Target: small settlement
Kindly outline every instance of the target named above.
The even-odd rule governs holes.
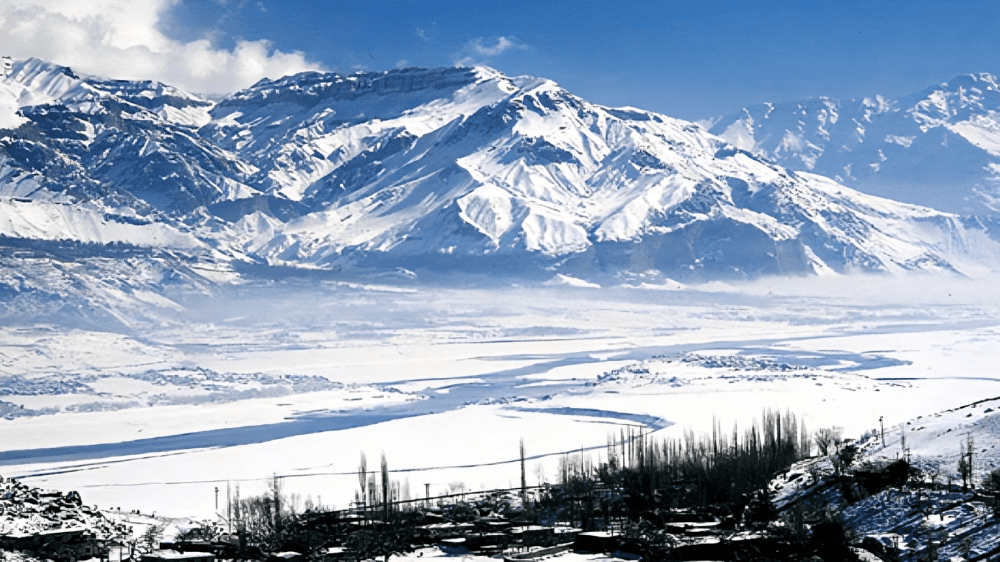
[[[450,504],[417,507],[395,513],[387,523],[382,513],[351,511],[305,512],[286,522],[284,552],[270,552],[240,535],[223,533],[214,541],[195,535],[160,544],[172,553],[154,560],[181,560],[171,556],[201,552],[223,559],[257,559],[272,562],[303,562],[307,559],[326,561],[380,559],[385,555],[434,546],[456,555],[468,553],[520,562],[543,559],[562,552],[613,553],[633,560],[651,555],[638,533],[622,521],[606,520],[599,508],[591,512],[587,522],[577,520],[554,520],[522,508],[519,497],[507,491],[478,494]],[[673,554],[684,556],[681,560],[728,559],[733,550],[759,549],[772,539],[765,533],[752,530],[736,530],[733,518],[721,518],[700,510],[676,509],[664,512],[666,536],[671,537]]]
[[[62,493],[58,491],[33,488],[15,480],[0,478],[0,549],[36,553],[42,558],[73,561],[98,557],[107,550],[116,539],[125,536],[127,529],[107,518],[94,507],[84,505],[79,494],[75,492]]]
[[[361,509],[288,513],[282,521],[268,520],[271,536],[236,520],[240,529],[230,532],[217,524],[188,529],[174,538],[144,547],[128,528],[111,520],[93,507],[84,505],[79,495],[32,488],[12,479],[0,480],[0,548],[59,562],[76,562],[84,560],[137,560],[141,562],[213,562],[217,559],[280,562],[366,560],[434,545],[454,554],[471,553],[521,562],[539,559],[570,550],[589,552],[615,552],[635,558],[649,555],[623,520],[606,515],[597,507],[586,512],[552,508],[557,486],[543,491],[546,498],[523,503],[520,494],[510,491],[468,494],[432,505],[425,501],[411,507]],[[767,538],[756,532],[735,530],[732,519],[720,518],[705,512],[677,509],[664,514],[675,547],[687,545],[692,556],[728,548],[731,543],[755,544]]]
[[[359,468],[360,490],[350,510],[292,509],[276,476],[267,494],[228,501],[222,517],[184,527],[168,540],[160,540],[155,525],[137,537],[133,531],[82,502],[79,494],[42,490],[0,477],[0,549],[18,551],[58,562],[76,562],[87,559],[151,562],[213,562],[217,559],[268,562],[326,562],[379,560],[433,546],[449,556],[480,555],[516,562],[532,562],[567,552],[606,553],[619,558],[649,561],[717,561],[770,560],[840,562],[850,560],[915,562],[919,560],[981,561],[1000,559],[1000,467],[983,481],[946,482],[904,459],[853,466],[858,445],[844,441],[830,455],[808,456],[779,437],[761,442],[755,430],[742,448],[715,447],[713,442],[685,451],[668,442],[622,456],[628,464],[621,467],[614,461],[598,466],[566,459],[557,484],[527,487],[523,475],[521,488],[403,500],[383,458],[381,475]]]

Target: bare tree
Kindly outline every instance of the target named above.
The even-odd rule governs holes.
[[[388,522],[390,513],[390,494],[391,486],[388,473],[387,462],[384,451],[381,453],[381,484],[382,492],[383,514],[383,521]]]
[[[984,489],[993,495],[994,518],[1000,518],[1000,468],[998,468],[993,470],[985,476],[981,484]]]
[[[522,502],[527,502],[527,489],[525,465],[525,449],[523,437],[522,437],[519,444],[521,479],[521,498]]]
[[[835,471],[838,475],[845,473],[855,459],[858,453],[858,447],[849,440],[844,441],[838,441],[836,447],[834,454],[830,455],[834,465]]]
[[[929,478],[931,482],[932,488],[936,489],[938,485],[938,481],[943,471],[941,466],[936,464],[932,464],[924,469],[924,474]]]
[[[537,481],[537,485],[541,485],[545,483],[545,469],[543,463],[540,461],[535,464],[534,471]]]
[[[835,453],[837,446],[841,439],[841,432],[836,428],[820,428],[815,435],[814,440],[821,454],[827,456]]]
[[[974,443],[974,439],[973,435],[970,431],[967,436],[966,446],[966,450],[969,479],[969,488],[975,488],[975,484],[973,481],[974,463],[973,465]]]
[[[284,504],[281,489],[281,483],[279,478],[275,474],[270,485],[270,491],[272,496],[273,508],[273,525],[276,535],[280,535],[283,527],[283,518],[282,509]]]
[[[804,458],[807,458],[811,456],[811,439],[804,420],[800,423],[799,455]]]
[[[284,503],[280,497],[276,507],[273,491],[256,496],[240,498],[237,491],[237,498],[234,506],[234,518],[237,524],[237,532],[240,536],[241,548],[245,545],[245,540],[269,549],[277,547],[280,541],[280,518],[274,509]]]
[[[162,537],[166,524],[156,524],[148,527],[142,534],[139,540],[139,544],[143,552],[149,553],[159,548],[159,542]]]
[[[366,456],[364,452],[361,452],[358,473],[360,488],[360,502],[362,510],[365,515],[365,519],[367,516],[367,486],[368,480]]]
[[[903,456],[908,462],[909,460],[908,450],[906,444],[906,438],[905,427],[903,423],[900,423],[899,427],[901,436],[900,441],[900,446]]]
[[[964,443],[960,448],[960,455],[957,467],[957,469],[962,479],[962,491],[967,492],[971,474],[971,467],[969,463],[966,449]]]

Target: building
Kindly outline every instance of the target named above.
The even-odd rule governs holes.
[[[30,533],[11,533],[0,536],[0,548],[25,552],[36,553],[41,557],[59,561],[75,561],[99,556],[101,552],[94,535],[91,529],[84,527],[73,527],[47,530]]]

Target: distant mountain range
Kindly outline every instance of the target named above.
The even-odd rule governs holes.
[[[789,168],[817,173],[867,193],[933,207],[945,211],[970,214],[996,214],[1000,209],[1000,89],[997,78],[988,74],[961,76],[918,93],[898,99],[890,99],[879,96],[858,100],[839,100],[821,97],[798,101],[755,105],[712,123],[710,131],[736,146]]]
[[[891,161],[945,135],[955,147],[961,139],[986,161],[989,151],[971,143],[973,110],[961,122],[951,108],[960,105],[943,93],[918,113],[897,111],[892,101],[864,102],[849,111],[826,99],[808,106],[812,121],[780,106],[761,118],[759,108],[714,124],[717,137],[696,124],[633,108],[609,108],[587,102],[543,78],[508,77],[490,68],[411,69],[349,75],[311,72],[262,82],[216,102],[152,81],[123,81],[81,76],[66,68],[33,59],[15,63],[13,73],[0,83],[0,268],[0,290],[23,301],[64,303],[72,294],[105,311],[116,311],[115,299],[170,305],[151,297],[170,285],[200,288],[253,276],[267,270],[442,276],[455,274],[530,280],[575,277],[612,284],[644,279],[702,280],[829,272],[929,270],[966,271],[994,249],[982,221],[862,194],[831,179],[771,162],[810,163],[814,172],[827,170],[826,160],[862,152],[825,146],[868,147],[862,125],[890,115],[916,130],[881,128],[879,150]],[[26,259],[66,282],[53,285],[23,274]],[[782,144],[772,142],[780,123],[805,122]],[[981,98],[999,95],[977,76]],[[855,121],[853,137],[840,125]],[[986,188],[970,192],[986,202]],[[843,182],[857,181],[860,165]],[[962,86],[962,101],[975,93]]]

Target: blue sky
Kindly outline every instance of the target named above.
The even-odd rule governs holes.
[[[993,0],[843,0],[839,1],[727,0],[438,2],[398,0],[0,0],[0,50],[18,57],[37,56],[90,73],[123,78],[155,78],[198,92],[221,93],[247,86],[260,78],[314,67],[338,71],[385,70],[404,65],[429,67],[482,63],[512,75],[525,74],[548,77],[588,100],[610,105],[631,105],[689,119],[723,115],[748,104],[823,95],[845,98],[913,93],[962,73],[987,72],[1000,75],[1000,2]]]
[[[712,0],[492,2],[336,1],[325,2],[279,1],[212,2],[185,0],[173,8],[163,25],[169,34],[185,40],[210,34],[223,46],[238,39],[270,39],[278,50],[298,50],[334,70],[389,69],[398,65],[439,66],[460,62],[489,64],[508,74],[529,74],[550,77],[575,93],[598,103],[636,106],[692,119],[727,113],[747,104],[812,96],[861,97],[878,93],[893,96],[914,92],[964,72],[1000,72],[997,32],[1000,27],[1000,2],[971,0],[937,1],[761,1],[729,2]]]

